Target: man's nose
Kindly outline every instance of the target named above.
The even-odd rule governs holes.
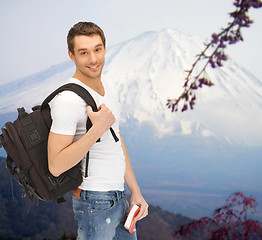
[[[95,54],[93,53],[91,53],[90,55],[89,62],[90,60],[90,64],[96,64],[97,62],[97,58]]]

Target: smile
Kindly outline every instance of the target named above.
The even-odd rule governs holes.
[[[100,65],[98,65],[94,66],[90,67],[92,66],[88,66],[89,69],[93,71],[97,70],[98,69]]]

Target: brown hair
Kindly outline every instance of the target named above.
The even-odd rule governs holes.
[[[100,27],[95,24],[91,22],[78,22],[70,29],[67,36],[67,40],[68,50],[74,54],[74,37],[77,36],[81,35],[90,36],[96,34],[100,36],[104,46],[105,48],[106,42],[105,36],[103,31]]]

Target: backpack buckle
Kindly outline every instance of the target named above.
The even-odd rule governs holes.
[[[35,128],[34,131],[28,136],[31,143],[32,144],[33,144],[38,141],[42,139],[41,138],[37,130]]]

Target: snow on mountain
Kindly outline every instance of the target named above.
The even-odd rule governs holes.
[[[107,64],[104,73],[115,81],[125,114],[125,119],[132,116],[140,122],[149,122],[156,126],[159,135],[162,136],[166,134],[181,134],[185,135],[196,134],[204,137],[213,136],[224,138],[239,142],[253,144],[262,144],[262,114],[261,110],[262,102],[262,84],[251,74],[232,60],[228,60],[224,67],[219,69],[208,69],[208,73],[211,79],[215,82],[215,86],[211,88],[206,87],[197,92],[197,104],[194,111],[179,113],[172,113],[167,109],[166,104],[167,98],[177,97],[181,92],[186,74],[184,70],[190,68],[195,59],[196,54],[200,53],[204,46],[202,40],[196,37],[182,33],[179,31],[168,29],[158,32],[149,32],[139,36],[125,43],[111,48],[107,55]]]
[[[6,84],[0,85],[0,114],[16,111],[16,108],[23,106],[30,110],[31,107],[42,102],[44,98],[48,96],[51,91],[56,89],[58,86],[62,85],[65,81],[71,77],[74,72],[74,66],[70,61],[53,66],[46,70],[41,72]]]
[[[172,113],[166,106],[167,98],[177,97],[181,92],[186,74],[184,70],[190,68],[196,56],[204,47],[202,39],[171,29],[166,29],[159,32],[147,32],[135,38],[107,49],[106,64],[103,72],[106,78],[111,78],[115,84],[123,110],[123,123],[132,120],[153,126],[156,134],[160,137],[168,135],[195,135],[203,137],[213,136],[231,141],[255,145],[261,145],[262,141],[262,83],[254,76],[235,62],[230,58],[222,69],[208,69],[208,75],[215,82],[215,86],[211,88],[205,87],[197,92],[197,103],[194,111]],[[38,74],[0,86],[0,114],[10,112],[21,106],[30,107],[41,102],[48,94],[52,90],[63,83],[74,74],[74,64],[65,62]]]

